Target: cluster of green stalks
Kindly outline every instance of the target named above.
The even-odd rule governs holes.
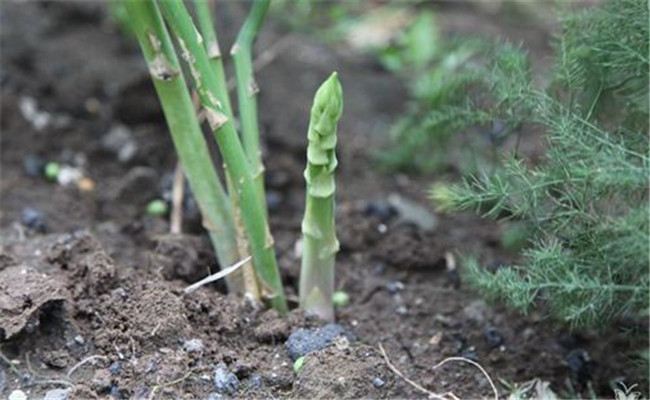
[[[252,52],[253,44],[269,8],[269,0],[255,0],[230,52],[234,64],[241,135],[237,131],[228,91],[222,55],[211,15],[210,4],[205,0],[192,0],[198,27],[182,0],[124,0],[130,27],[135,33],[145,58],[179,158],[203,216],[203,224],[209,234],[221,266],[226,267],[250,256],[253,262],[228,275],[229,291],[246,296],[254,301],[266,301],[280,313],[287,313],[288,309],[268,222],[264,189],[264,168],[261,157],[256,95],[259,90],[254,77]],[[334,258],[338,248],[334,226],[334,183],[336,127],[342,111],[342,90],[335,72],[316,93],[309,130],[308,164],[305,173],[307,184],[307,201],[303,225],[304,247],[300,288],[301,305],[308,312],[329,320],[333,319],[332,303]],[[201,112],[214,136],[222,157],[226,187],[222,184],[210,155],[177,53],[183,61],[201,105]]]

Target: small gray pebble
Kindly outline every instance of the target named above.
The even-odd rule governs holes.
[[[114,385],[110,388],[110,396],[116,399],[122,399],[123,397],[121,392],[118,386]]]
[[[121,366],[119,362],[115,361],[108,367],[109,372],[113,375],[118,375],[121,371]]]
[[[385,286],[387,291],[392,294],[394,294],[403,290],[405,286],[404,285],[401,281],[388,281]]]
[[[185,341],[183,344],[183,350],[189,353],[199,353],[203,351],[204,347],[204,345],[201,339],[198,339],[194,338],[196,339],[192,339]]]
[[[223,399],[223,396],[221,394],[214,392],[213,392],[208,395],[207,400],[219,400]]]
[[[43,159],[35,155],[31,154],[26,157],[24,161],[24,168],[27,175],[31,177],[40,177],[43,173],[44,168],[46,163]]]
[[[282,205],[284,201],[284,196],[279,192],[271,189],[266,192],[266,201],[267,207],[269,211],[275,211],[279,210]]]
[[[22,210],[21,221],[22,225],[26,227],[34,230],[41,233],[45,233],[47,229],[45,221],[45,216],[39,211],[35,209],[31,208],[25,208]]]
[[[345,336],[350,340],[354,340],[345,330],[341,325],[331,323],[319,328],[309,329],[299,329],[291,334],[285,344],[289,356],[293,361],[309,353],[320,350],[332,344],[336,337]]]
[[[229,370],[223,363],[217,365],[214,371],[214,381],[215,387],[218,393],[232,395],[236,393],[239,387],[239,380],[236,375]]]
[[[249,379],[249,388],[254,389],[258,389],[262,387],[263,383],[263,379],[260,375],[254,374]]]
[[[373,380],[373,384],[376,388],[380,388],[384,386],[385,385],[385,381],[380,378],[374,378]]]
[[[386,271],[386,265],[381,263],[377,263],[373,268],[373,274],[376,276],[383,275]]]
[[[67,400],[69,392],[69,389],[54,389],[46,392],[44,399],[45,400]]]
[[[395,311],[398,315],[403,316],[404,316],[408,315],[408,311],[407,307],[402,305],[402,306],[397,307]]]

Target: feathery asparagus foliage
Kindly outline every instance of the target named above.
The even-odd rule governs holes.
[[[398,43],[383,50],[380,54],[380,60],[388,69],[404,71],[410,82],[409,87],[412,99],[404,116],[400,118],[391,130],[390,146],[377,155],[380,165],[391,170],[401,170],[415,172],[437,170],[449,161],[445,152],[435,151],[441,148],[447,148],[450,137],[460,129],[472,123],[485,123],[486,115],[468,112],[469,108],[464,94],[470,86],[480,83],[482,75],[481,53],[486,50],[485,44],[478,40],[465,38],[446,41],[440,37],[435,17],[431,11],[425,11],[405,30]],[[464,110],[462,118],[456,115]]]
[[[503,299],[524,312],[538,301],[548,306],[550,313],[573,326],[606,326],[605,321],[624,315],[647,315],[649,290],[648,259],[650,252],[648,189],[650,162],[648,155],[648,59],[649,35],[647,4],[641,0],[622,0],[586,10],[565,19],[562,34],[558,42],[554,82],[548,90],[537,90],[531,80],[523,54],[510,47],[497,58],[490,79],[492,95],[499,100],[498,107],[482,111],[516,126],[524,121],[543,127],[547,133],[549,145],[545,161],[537,166],[529,166],[512,154],[495,171],[464,179],[462,183],[449,186],[437,185],[432,188],[432,199],[440,210],[472,210],[500,220],[522,220],[532,228],[534,238],[523,252],[521,265],[501,267],[495,273],[482,268],[472,257],[465,263],[467,279],[490,296]]]
[[[341,116],[343,108],[342,89],[335,71],[321,86],[316,92],[312,108],[308,134],[307,164],[304,174],[307,186],[306,191],[306,207],[302,223],[303,245],[303,253],[300,280],[300,304],[307,313],[316,315],[325,320],[334,320],[333,300],[335,256],[339,249],[335,226],[335,186],[334,171],[338,164],[335,152],[337,137],[337,123]]]

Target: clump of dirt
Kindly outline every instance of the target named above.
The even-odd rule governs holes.
[[[394,376],[379,353],[375,348],[365,345],[351,345],[346,342],[305,356],[304,363],[294,384],[294,390],[291,395],[296,398],[325,399],[340,398],[344,399],[371,398],[388,398],[393,396]]]

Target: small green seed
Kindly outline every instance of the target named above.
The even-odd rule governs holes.
[[[334,307],[343,307],[349,304],[350,300],[350,295],[343,291],[336,291],[335,293],[334,291],[332,298]]]
[[[299,372],[302,368],[304,364],[305,360],[305,356],[302,356],[295,360],[294,364],[293,365],[293,370],[295,374],[298,374]]]
[[[48,162],[45,167],[44,170],[44,174],[46,178],[47,179],[51,181],[56,181],[56,180],[61,169],[60,165],[56,162]]]
[[[153,216],[162,216],[166,215],[168,211],[168,207],[167,203],[163,200],[159,199],[155,199],[147,204],[146,210],[147,214]]]

